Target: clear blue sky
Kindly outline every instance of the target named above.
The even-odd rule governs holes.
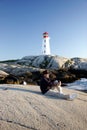
[[[0,60],[17,59],[30,55],[41,55],[42,37],[43,32],[47,31],[48,32],[51,39],[50,38],[51,53],[55,55],[63,56],[68,58],[77,57],[87,58],[87,0],[0,0]]]

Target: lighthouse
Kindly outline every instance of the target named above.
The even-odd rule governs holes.
[[[42,50],[42,54],[45,55],[50,55],[50,44],[49,40],[50,40],[48,33],[49,32],[45,32],[43,33],[43,37]]]

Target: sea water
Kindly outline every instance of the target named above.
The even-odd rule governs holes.
[[[86,78],[82,78],[79,80],[74,81],[76,82],[70,83],[67,84],[68,88],[80,90],[87,90],[87,79]]]

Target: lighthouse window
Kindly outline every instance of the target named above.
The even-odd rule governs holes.
[[[46,40],[43,41],[46,42]]]
[[[43,46],[46,48],[46,45]]]
[[[46,53],[46,51],[43,52]]]

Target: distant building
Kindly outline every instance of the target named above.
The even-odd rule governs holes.
[[[48,33],[49,32],[45,32],[43,33],[43,37],[42,50],[42,54],[45,55],[50,55],[51,54],[50,51],[50,44],[49,40],[50,40]]]

